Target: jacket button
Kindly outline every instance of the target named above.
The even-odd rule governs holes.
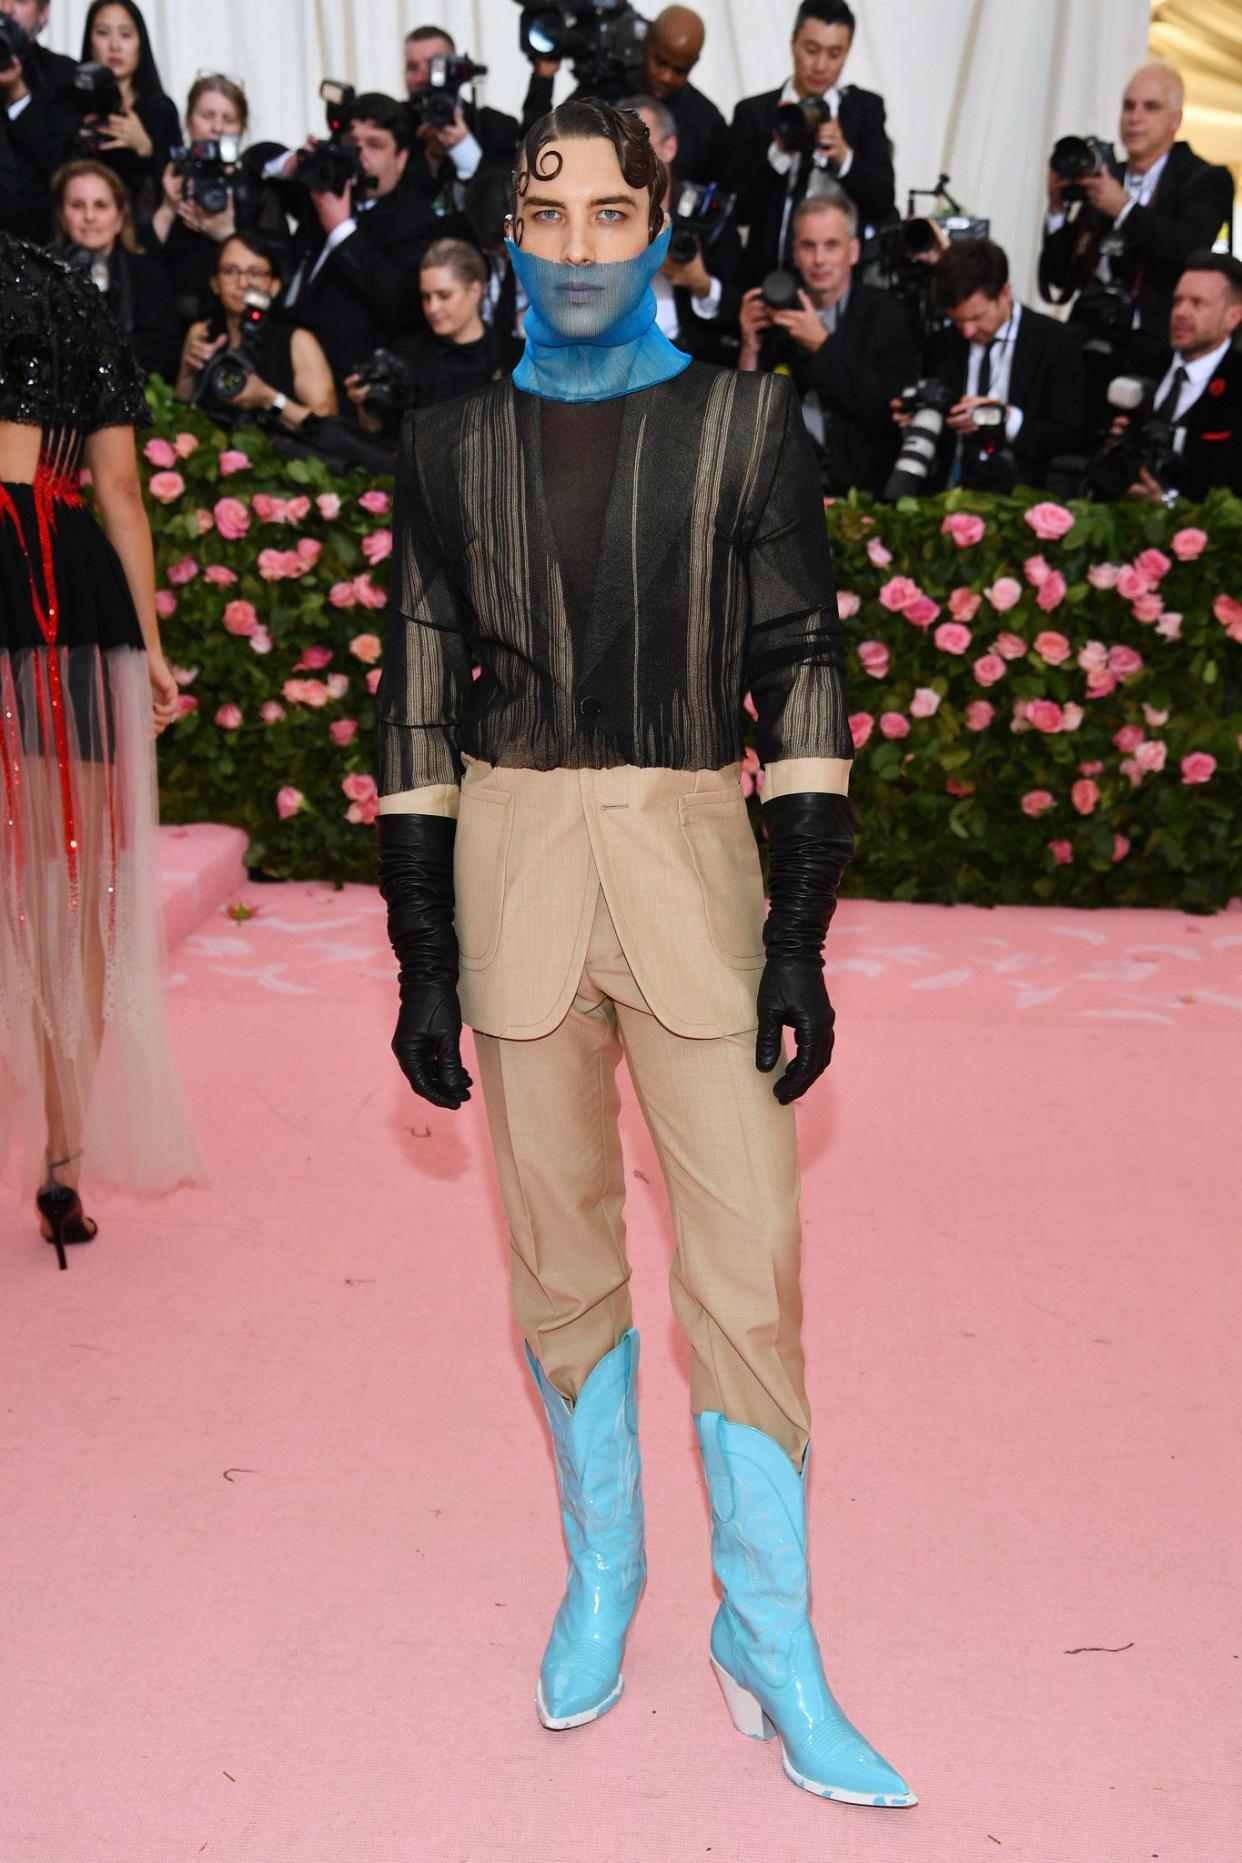
[[[593,720],[599,716],[602,710],[601,700],[592,696],[585,696],[578,701],[578,708],[579,716],[585,720]]]

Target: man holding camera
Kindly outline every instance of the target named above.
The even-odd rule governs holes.
[[[1235,333],[1242,324],[1242,263],[1235,256],[1205,251],[1192,254],[1175,290],[1170,322],[1172,352],[1151,396],[1151,419],[1171,430],[1171,458],[1162,483],[1145,464],[1127,495],[1154,504],[1166,502],[1173,493],[1198,502],[1214,487],[1224,486],[1242,497],[1242,357],[1235,344]],[[1125,428],[1124,416],[1114,424],[1114,433]]]
[[[856,282],[853,275],[860,256],[857,207],[841,189],[800,201],[793,214],[793,254],[797,274],[771,274],[766,286],[747,291],[741,311],[742,345],[738,366],[745,370],[784,368],[792,377],[800,395],[804,421],[815,442],[825,494],[839,496],[854,488],[877,493],[883,489],[899,442],[890,417],[890,401],[918,371],[919,353],[909,320],[891,294]],[[784,286],[797,286],[794,303],[784,303]]]
[[[507,171],[512,168],[520,127],[514,117],[460,98],[458,84],[446,85],[453,95],[453,114],[448,123],[429,121],[423,116],[419,101],[431,88],[433,59],[453,60],[457,57],[455,40],[443,27],[430,25],[414,28],[404,41],[404,67],[407,101],[416,119],[410,162],[410,184],[428,199],[455,185],[464,186],[482,166],[498,166]]]
[[[1121,320],[1128,327],[1112,348],[1112,360],[1140,368],[1152,362],[1164,346],[1175,286],[1191,252],[1211,247],[1232,215],[1233,182],[1228,169],[1209,164],[1176,136],[1182,120],[1183,83],[1171,68],[1155,63],[1137,71],[1126,86],[1119,125],[1121,158],[1105,146],[1095,172],[1070,182],[1050,170],[1047,215],[1040,264],[1040,293],[1059,302],[1081,290],[1074,320],[1088,327],[1108,310],[1108,297],[1122,296]]]
[[[950,325],[931,339],[930,368],[934,380],[957,397],[948,408],[945,431],[924,490],[937,491],[960,476],[964,449],[994,409],[1002,409],[1003,444],[1012,454],[1012,482],[1043,486],[1054,458],[1081,453],[1084,440],[1084,370],[1079,343],[1062,324],[1019,303],[1010,283],[1007,254],[991,239],[952,241],[934,266],[934,303]],[[894,418],[901,428],[910,426],[910,413],[895,401]]]
[[[75,67],[73,59],[54,53],[36,41],[47,25],[50,0],[0,0],[0,109],[8,155],[10,201],[6,210],[6,224],[13,233],[38,243],[46,243],[52,233],[51,180],[57,169],[83,152],[78,132],[82,121],[72,102]]]
[[[732,180],[737,189],[739,220],[748,227],[747,270],[753,283],[788,258],[793,211],[799,200],[836,182],[855,204],[863,228],[881,223],[895,213],[895,181],[883,100],[877,95],[840,82],[853,39],[856,18],[845,0],[804,0],[796,16],[792,40],[793,74],[783,88],[740,101],[732,125]]]
[[[420,322],[418,275],[421,255],[442,229],[442,223],[406,181],[411,133],[409,113],[401,103],[380,93],[362,93],[354,100],[352,120],[344,138],[355,153],[358,179],[345,179],[337,191],[305,184],[317,223],[300,258],[286,300],[286,319],[316,335],[329,360],[338,387],[380,347]]]
[[[733,361],[739,299],[740,240],[731,217],[725,217],[712,233],[696,235],[675,211],[682,196],[680,171],[673,173],[680,149],[674,116],[666,105],[648,96],[623,100],[617,107],[634,111],[647,126],[653,150],[668,172],[668,183],[662,205],[673,214],[673,230],[669,253],[652,281],[660,330],[684,352],[704,361]]]

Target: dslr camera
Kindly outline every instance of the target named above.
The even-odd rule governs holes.
[[[0,69],[13,63],[22,61],[31,48],[32,42],[29,36],[16,20],[0,13]]]
[[[698,254],[717,240],[732,216],[737,196],[723,193],[714,182],[705,186],[692,182],[678,184],[671,206],[672,228],[668,256],[677,264],[690,263]]]
[[[610,87],[615,97],[623,95],[627,71],[639,62],[648,24],[626,0],[550,0],[544,5],[529,5],[517,0],[522,7],[520,46],[527,59],[570,59],[578,86],[605,96]]]
[[[392,351],[382,348],[375,351],[365,365],[357,370],[357,382],[371,389],[366,403],[367,411],[377,417],[385,430],[393,426],[398,416],[412,403],[414,388],[413,376],[409,365]]]
[[[1108,385],[1107,402],[1111,412],[1128,416],[1127,426],[1119,433],[1108,433],[1087,468],[1081,493],[1096,502],[1121,502],[1145,468],[1162,488],[1167,486],[1177,454],[1177,430],[1171,423],[1153,418],[1153,405],[1156,383],[1145,377],[1119,376]]]
[[[328,79],[321,82],[318,93],[325,104],[328,138],[314,141],[311,146],[299,151],[291,179],[310,193],[329,193],[339,196],[352,184],[355,200],[370,184],[370,178],[362,166],[357,150],[345,138],[354,120],[353,109],[356,93],[355,87]]]
[[[906,429],[900,451],[882,495],[883,501],[894,502],[901,497],[922,495],[936,460],[948,413],[958,398],[954,389],[934,378],[925,378],[903,389],[898,397],[902,411],[913,415],[910,426]]]
[[[985,401],[970,410],[971,428],[961,439],[961,483],[968,490],[1007,494],[1017,483],[1017,468],[1005,430],[1006,408],[1000,401]]]
[[[258,341],[271,309],[273,299],[268,293],[252,288],[244,293],[240,340],[235,348],[225,351],[209,360],[202,374],[194,395],[195,404],[216,405],[227,410],[242,392],[249,377],[255,373]]]
[[[816,146],[818,129],[825,122],[831,120],[832,112],[823,97],[811,96],[795,102],[780,105],[777,111],[774,133],[783,150],[788,154],[801,155],[809,154]]]
[[[410,95],[408,102],[415,124],[444,129],[452,124],[462,87],[486,76],[489,68],[474,63],[468,55],[439,55],[430,59],[428,83]]]
[[[1063,183],[1062,197],[1065,202],[1084,200],[1085,188],[1081,185],[1086,179],[1104,173],[1115,157],[1112,143],[1093,136],[1082,137],[1070,135],[1060,138],[1054,145],[1049,160],[1050,171]]]
[[[75,106],[83,118],[103,119],[123,111],[124,103],[117,80],[109,67],[97,61],[88,61],[76,67],[71,95]],[[83,132],[82,139],[87,148],[95,148],[107,138],[102,130],[91,129]]]
[[[240,157],[240,139],[226,135],[216,140],[204,140],[174,148],[170,151],[173,172],[184,181],[184,198],[195,203],[205,215],[224,213],[236,186],[234,172]]]

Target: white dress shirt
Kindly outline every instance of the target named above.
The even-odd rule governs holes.
[[[1189,361],[1175,351],[1172,362],[1157,387],[1152,404],[1157,409],[1171,389],[1176,370],[1180,367],[1186,370],[1186,379],[1182,385],[1171,424],[1181,421],[1204,393],[1209,381],[1230,350],[1232,338],[1228,338],[1208,354]]]
[[[1010,316],[991,341],[988,399],[1008,403],[1013,351],[1020,325],[1022,306],[1015,297]],[[969,345],[965,396],[977,395],[983,357],[988,344],[973,342]],[[1023,423],[1023,410],[1009,406],[1005,424],[1006,436],[1011,443],[1016,439]]]
[[[652,283],[657,309],[657,325],[670,340],[676,342],[680,330],[673,283],[662,271],[657,271]],[[694,313],[708,322],[717,315],[722,297],[721,280],[712,277],[710,290],[703,299],[691,294],[691,302]]]
[[[1141,175],[1127,167],[1122,182],[1129,198],[1114,220],[1112,230],[1120,228],[1135,205],[1146,206],[1151,203],[1168,160],[1168,151]],[[1059,230],[1066,222],[1066,214],[1049,212],[1046,216],[1046,230],[1050,234]],[[1107,257],[1101,256],[1098,274],[1106,283],[1109,277]]]

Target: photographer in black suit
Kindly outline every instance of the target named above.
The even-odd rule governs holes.
[[[786,366],[800,394],[804,421],[815,442],[825,494],[839,496],[853,488],[880,493],[898,450],[899,436],[890,417],[890,400],[918,373],[918,348],[907,316],[892,295],[860,283],[852,276],[860,258],[857,209],[841,189],[801,201],[793,215],[793,255],[801,282],[798,309],[775,310],[766,303],[761,286],[746,292],[741,315],[742,345],[738,366],[745,371]]]
[[[1120,155],[1080,182],[1082,200],[1065,200],[1066,184],[1050,171],[1048,206],[1040,264],[1040,293],[1056,302],[1081,291],[1072,319],[1089,328],[1109,311],[1108,292],[1122,301],[1111,306],[1116,334],[1111,360],[1146,372],[1165,347],[1174,289],[1191,252],[1211,246],[1232,215],[1233,181],[1227,168],[1210,165],[1176,136],[1182,120],[1183,84],[1177,72],[1157,63],[1138,70],[1126,86],[1119,125]]]
[[[1169,489],[1198,502],[1214,487],[1223,486],[1242,497],[1242,355],[1236,345],[1236,332],[1242,325],[1242,262],[1233,256],[1206,251],[1192,254],[1174,292],[1169,335],[1172,348],[1152,395],[1152,417],[1173,427],[1173,456],[1163,486],[1144,466],[1128,495],[1154,504],[1164,502]],[[1124,417],[1114,424],[1115,431],[1125,427]]]
[[[930,374],[958,397],[949,409],[937,460],[925,488],[931,493],[954,481],[961,457],[961,445],[976,429],[975,410],[988,403],[1003,406],[1004,443],[1012,453],[1017,484],[1044,485],[1051,462],[1062,455],[1080,455],[1084,444],[1085,377],[1080,346],[1075,336],[1057,321],[1020,304],[1010,283],[1006,253],[992,240],[965,240],[950,243],[934,267],[934,302],[950,326],[933,336],[930,346]],[[894,405],[894,420],[902,428],[909,426],[909,415]]]
[[[691,257],[678,259],[671,251],[652,281],[659,326],[677,347],[699,360],[724,363],[735,360],[740,290],[741,245],[735,224],[729,219],[712,240],[699,239]],[[620,101],[619,108],[634,111],[647,126],[653,150],[670,174],[663,204],[672,213],[676,240],[678,221],[676,210],[680,187],[679,142],[673,113],[665,104],[644,95]]]
[[[14,234],[44,244],[52,233],[51,178],[62,165],[83,153],[78,133],[82,121],[72,102],[75,61],[36,43],[48,20],[49,0],[0,0],[0,16],[14,25],[27,42],[19,57],[0,57],[0,106],[8,149],[8,163],[0,146],[0,166],[7,166],[9,199],[4,223]]]
[[[418,122],[411,146],[409,181],[415,191],[429,199],[448,189],[454,190],[454,204],[461,205],[457,192],[483,167],[499,167],[509,172],[513,166],[520,129],[516,118],[469,100],[458,99],[452,123],[442,126]],[[404,73],[408,99],[428,85],[432,58],[456,56],[456,45],[452,36],[440,26],[426,25],[411,30],[404,41]]]
[[[781,89],[741,100],[733,118],[731,184],[737,188],[739,220],[748,227],[747,272],[753,283],[788,258],[792,213],[799,200],[834,179],[855,204],[863,228],[883,222],[895,214],[895,179],[882,99],[877,95],[840,82],[856,28],[854,14],[844,0],[804,0],[796,17],[792,40],[793,74]],[[792,107],[803,115],[800,136],[813,146],[801,149],[790,146],[789,119],[780,114]]]

